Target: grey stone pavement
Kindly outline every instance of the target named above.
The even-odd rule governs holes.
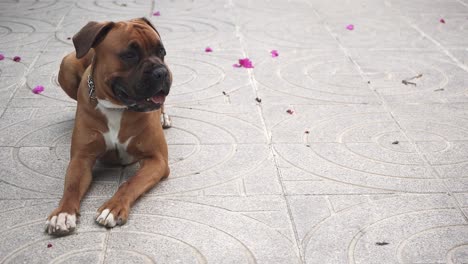
[[[103,0],[0,0],[0,51],[6,57],[0,64],[0,263],[468,263],[468,0],[270,0],[197,1]],[[89,20],[121,20],[148,16],[161,32],[175,80],[168,102],[168,111],[173,117],[174,127],[165,131],[170,148],[171,176],[145,195],[134,207],[127,225],[109,230],[93,222],[96,209],[115,192],[118,185],[135,171],[135,167],[95,167],[93,186],[84,200],[77,232],[69,237],[53,238],[42,232],[45,218],[57,204],[62,192],[76,105],[58,86],[56,79],[61,58],[73,49],[70,38]],[[233,68],[233,64],[245,57],[252,59],[255,69]],[[35,85],[46,86],[43,94],[32,94]],[[278,50],[280,56],[271,58],[270,50]],[[21,56],[21,62],[11,60],[14,55]],[[207,45],[213,49],[212,54],[204,51]],[[354,30],[345,29],[348,24],[354,24]],[[153,11],[160,11],[161,16],[152,16]]]

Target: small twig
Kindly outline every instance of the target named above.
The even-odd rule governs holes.
[[[375,244],[379,246],[384,246],[390,244],[387,242],[376,242]]]
[[[409,84],[416,86],[417,84],[413,82],[410,82],[406,80],[402,80],[402,83],[406,85],[410,85]]]
[[[410,80],[417,79],[417,78],[421,78],[423,75],[424,74],[419,74],[415,76],[404,80],[402,80],[402,83],[406,85],[412,85],[416,86],[417,84],[414,82],[410,82]]]
[[[407,81],[415,79],[420,78],[424,75],[423,74],[419,74],[419,75],[412,77],[410,79],[406,79],[409,80]]]

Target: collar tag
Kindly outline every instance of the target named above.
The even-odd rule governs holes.
[[[89,73],[88,77],[87,82],[89,90],[88,92],[89,96],[90,99],[95,100],[96,100],[95,91],[95,85],[91,75]]]

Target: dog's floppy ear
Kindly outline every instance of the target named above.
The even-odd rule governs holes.
[[[160,34],[159,33],[153,24],[145,17],[140,17],[142,18],[138,18],[147,24],[157,33],[160,38],[161,38]]]
[[[91,48],[97,46],[104,38],[109,31],[115,24],[112,22],[97,22],[91,21],[86,24],[78,33],[73,36],[73,42],[75,47],[76,53],[76,57],[79,59],[86,55]]]

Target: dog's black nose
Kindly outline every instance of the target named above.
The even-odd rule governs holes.
[[[166,78],[168,74],[168,72],[166,68],[164,67],[157,67],[152,71],[152,75],[155,80],[162,80]]]

